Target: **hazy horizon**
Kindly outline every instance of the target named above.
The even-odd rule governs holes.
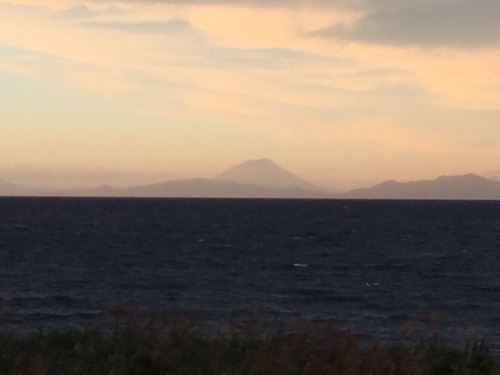
[[[74,189],[89,189],[102,186],[108,186],[116,188],[122,188],[133,187],[169,181],[188,179],[218,179],[220,174],[249,162],[256,161],[261,159],[250,159],[237,165],[233,165],[214,175],[186,175],[174,174],[167,172],[152,174],[145,173],[113,170],[55,170],[40,168],[29,168],[25,167],[0,170],[0,181],[34,188],[53,189],[64,191]],[[313,190],[318,189],[339,193],[350,190],[361,188],[367,188],[392,179],[361,182],[356,185],[332,186],[317,184]],[[496,171],[484,171],[480,173],[473,173],[493,181],[500,181],[500,173]],[[434,180],[442,175],[420,179],[423,180]],[[410,179],[408,180],[396,180],[400,182],[410,182],[418,180]],[[301,176],[288,169],[286,170],[301,178]],[[307,180],[305,181],[313,184],[316,182]],[[278,162],[277,167],[283,167]],[[260,185],[257,181],[253,183]]]
[[[189,177],[212,177],[246,160],[268,158],[307,181],[336,191],[369,186],[385,180],[410,181],[470,173],[500,179],[500,8],[495,0],[441,0],[433,2],[363,0],[352,2],[341,0],[300,0],[277,2],[235,0],[221,1],[190,1],[0,0],[0,96],[1,125],[0,140],[0,180],[24,184],[65,188],[101,185],[128,186]]]

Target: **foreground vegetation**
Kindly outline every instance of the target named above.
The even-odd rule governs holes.
[[[110,332],[91,329],[77,332],[40,332],[26,338],[4,333],[0,335],[0,373],[14,375],[31,374],[35,375],[54,374],[160,374],[199,375],[210,374],[219,375],[260,374],[293,375],[297,374],[318,375],[328,374],[351,375],[447,375],[469,374],[474,375],[500,375],[500,361],[491,355],[485,342],[477,340],[460,349],[443,345],[434,337],[426,337],[416,343],[400,342],[386,348],[378,345],[361,345],[352,332],[348,331],[341,332],[329,323],[315,325],[304,322],[296,324],[293,330],[276,329],[264,332],[258,323],[253,322],[244,329],[237,329],[231,324],[227,330],[214,336],[206,336],[198,329],[197,318],[190,313],[176,318],[162,316],[153,319],[147,324],[140,326],[127,309],[116,309],[116,328]]]

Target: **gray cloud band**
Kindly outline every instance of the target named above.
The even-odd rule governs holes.
[[[353,27],[335,25],[312,32],[308,35],[371,43],[378,43],[396,45],[431,46],[446,46],[457,48],[489,47],[500,43],[500,5],[498,0],[373,0],[253,0],[133,0],[128,1],[132,3],[150,3],[180,5],[238,5],[256,7],[291,8],[298,6],[308,8],[321,7],[328,11],[334,12],[340,8],[355,10],[359,11],[363,15]],[[96,2],[106,2],[106,0],[96,0]]]
[[[377,44],[385,44],[406,46],[467,48],[488,47],[500,44],[500,5],[497,0],[483,0],[479,2],[470,0],[398,1],[387,0],[376,3],[366,1],[365,15],[358,20],[354,26],[348,27],[336,25],[315,31],[311,35]]]

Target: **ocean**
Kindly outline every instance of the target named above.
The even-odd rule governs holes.
[[[177,314],[189,311],[198,311],[209,330],[235,319],[248,319],[255,316],[265,322],[292,322],[298,319],[336,322],[340,329],[350,327],[363,339],[388,341],[401,339],[411,331],[418,334],[436,331],[443,340],[460,343],[473,337],[485,337],[493,348],[500,349],[500,201],[289,200],[215,199],[36,198],[0,198],[0,330],[21,334],[44,329],[72,330],[105,325],[113,308],[126,301],[146,316],[158,313]]]

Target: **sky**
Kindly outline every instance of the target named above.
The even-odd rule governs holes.
[[[500,179],[500,6],[497,0],[158,0],[0,0],[0,179],[16,182],[64,186],[107,184],[123,186],[175,178],[210,177],[248,159],[268,158],[313,183],[339,190],[373,184],[388,179],[406,181],[472,172]]]

